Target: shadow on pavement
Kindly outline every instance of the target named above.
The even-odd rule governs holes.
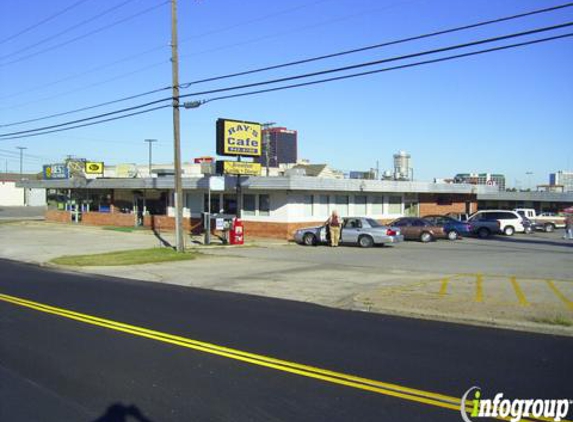
[[[105,414],[98,418],[92,422],[153,422],[153,421],[144,416],[137,406],[133,405],[126,406],[120,403],[115,403],[108,407]]]

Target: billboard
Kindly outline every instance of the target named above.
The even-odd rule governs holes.
[[[93,174],[102,175],[104,172],[104,163],[102,162],[86,162],[85,165],[85,174]]]
[[[65,163],[58,163],[56,164],[43,165],[43,179],[68,179],[68,169]]]
[[[258,123],[226,119],[218,119],[216,128],[217,148],[217,154],[224,156],[244,156],[257,157],[261,156],[262,145],[261,132],[261,124]]]
[[[246,162],[230,161],[217,161],[216,165],[217,167],[217,174],[242,175],[260,176],[261,171],[261,164],[259,163]]]

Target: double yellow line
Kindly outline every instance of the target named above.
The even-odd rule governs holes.
[[[460,411],[460,398],[373,380],[270,357],[221,346],[132,325],[93,316],[28,300],[22,298],[0,294],[0,301],[92,325],[101,327],[199,351],[280,371],[336,384],[437,407]]]

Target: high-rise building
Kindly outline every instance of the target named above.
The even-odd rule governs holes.
[[[284,127],[273,127],[262,131],[263,138],[262,155],[255,158],[255,162],[261,163],[265,167],[277,167],[281,164],[293,164],[297,163],[298,152],[297,143],[297,131],[288,129]]]
[[[501,174],[479,173],[462,173],[454,175],[454,183],[459,183],[479,185],[483,185],[498,186],[500,190],[505,190],[506,183],[505,180],[505,176]]]
[[[563,191],[568,192],[573,192],[573,171],[558,171],[558,172],[550,174],[550,178],[549,182],[551,186],[563,186]]]

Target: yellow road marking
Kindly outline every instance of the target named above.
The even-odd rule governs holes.
[[[483,302],[483,275],[481,274],[476,274],[476,292],[475,301],[478,302]]]
[[[519,285],[515,276],[510,277],[510,281],[512,285],[519,302],[521,306],[528,306],[529,304],[526,297],[524,293]]]
[[[571,310],[573,310],[573,302],[568,299],[555,285],[552,280],[546,280],[546,283],[556,296]]]
[[[402,386],[315,367],[243,351],[144,328],[48,305],[0,293],[0,301],[85,323],[150,339],[252,364],[327,382],[429,405],[454,410],[460,412],[461,398]],[[496,419],[507,421],[511,419],[501,417]],[[472,410],[469,402],[466,407],[468,411]],[[562,422],[573,422],[564,420]]]
[[[441,287],[439,293],[440,296],[443,297],[447,294],[447,290],[449,279],[447,278],[445,278],[441,280]]]

